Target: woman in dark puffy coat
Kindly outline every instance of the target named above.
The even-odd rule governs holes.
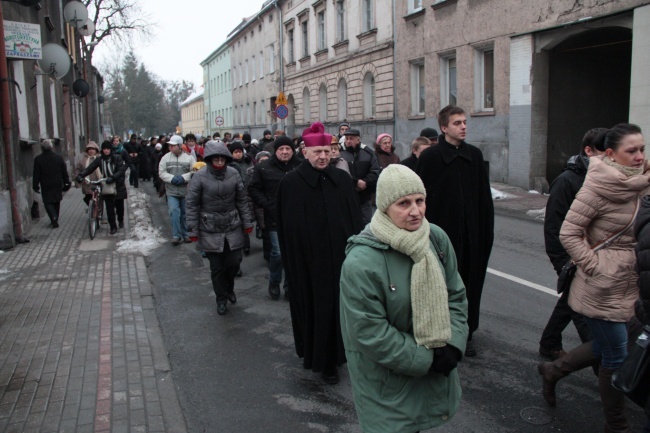
[[[639,292],[639,298],[635,304],[635,318],[633,321],[641,322],[635,324],[643,326],[650,326],[650,195],[645,195],[641,201],[639,213],[635,225],[635,234],[637,241],[636,247],[638,280]],[[648,421],[643,432],[650,433],[650,399],[645,406],[645,411]]]
[[[227,314],[227,302],[236,303],[236,296],[234,292],[234,281],[242,259],[242,250],[244,246],[244,233],[250,234],[253,228],[252,217],[247,200],[247,195],[241,177],[236,169],[227,165],[234,159],[222,141],[209,141],[206,145],[204,153],[205,168],[195,173],[188,186],[186,200],[186,222],[190,239],[197,242],[197,250],[205,252],[210,263],[211,276],[216,298],[218,315]]]

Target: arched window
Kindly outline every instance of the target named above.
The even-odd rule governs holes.
[[[310,95],[309,88],[305,87],[303,91],[303,115],[304,123],[309,123],[311,118],[311,108]]]
[[[327,121],[327,89],[325,84],[321,84],[319,91],[319,121],[323,122]]]
[[[342,121],[347,118],[347,84],[345,79],[340,79],[338,85],[337,94],[338,92],[338,119]]]
[[[364,109],[364,117],[367,118],[374,117],[376,114],[375,87],[375,81],[374,77],[371,73],[367,73],[364,77],[363,82]]]

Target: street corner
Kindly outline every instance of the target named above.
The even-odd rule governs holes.
[[[495,211],[495,213],[505,215],[542,222],[544,221],[546,204],[549,195],[540,193],[534,190],[527,190],[517,187],[501,183],[491,182],[491,189]]]

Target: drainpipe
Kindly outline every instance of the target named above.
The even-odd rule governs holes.
[[[279,58],[280,86],[280,91],[284,94],[284,88],[285,84],[284,79],[284,68],[283,45],[283,27],[282,29],[283,22],[282,11],[279,5],[279,0],[275,0],[274,5],[278,12],[279,16],[277,22],[278,22],[279,36]],[[285,122],[283,118],[281,121],[281,129],[285,130]]]
[[[397,38],[396,31],[397,33],[396,24],[396,5],[395,0],[392,0],[392,11],[393,15],[392,19],[393,23],[393,108],[393,128],[394,126],[393,135],[393,139],[396,143],[398,138],[397,129],[397,113],[396,80],[396,70]]]
[[[12,129],[11,124],[9,90],[8,81],[9,77],[8,72],[6,53],[4,45],[0,49],[0,109],[2,112],[1,118],[4,147],[4,151],[6,160],[7,176],[9,186],[14,232],[16,243],[26,243],[30,241],[23,236],[23,230],[20,213],[18,207],[15,172],[13,163],[14,159],[13,150],[11,145]],[[0,3],[0,40],[4,40],[5,36],[4,32],[4,28],[1,24],[4,20],[2,6]]]

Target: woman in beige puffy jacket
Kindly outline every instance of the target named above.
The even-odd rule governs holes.
[[[640,198],[650,192],[650,165],[646,160],[644,139],[639,127],[631,124],[618,124],[605,134],[605,155],[591,158],[585,182],[572,204],[561,229],[560,239],[566,250],[577,265],[577,271],[569,292],[569,304],[574,311],[583,315],[594,337],[592,349],[594,355],[600,358],[599,387],[605,418],[605,432],[629,432],[629,427],[624,410],[624,395],[611,386],[611,374],[618,369],[627,355],[627,322],[634,316],[634,303],[638,296],[637,275],[633,267],[636,261],[634,248],[636,243],[631,223]],[[608,246],[596,252],[592,250],[594,246],[626,228],[625,232]]]

